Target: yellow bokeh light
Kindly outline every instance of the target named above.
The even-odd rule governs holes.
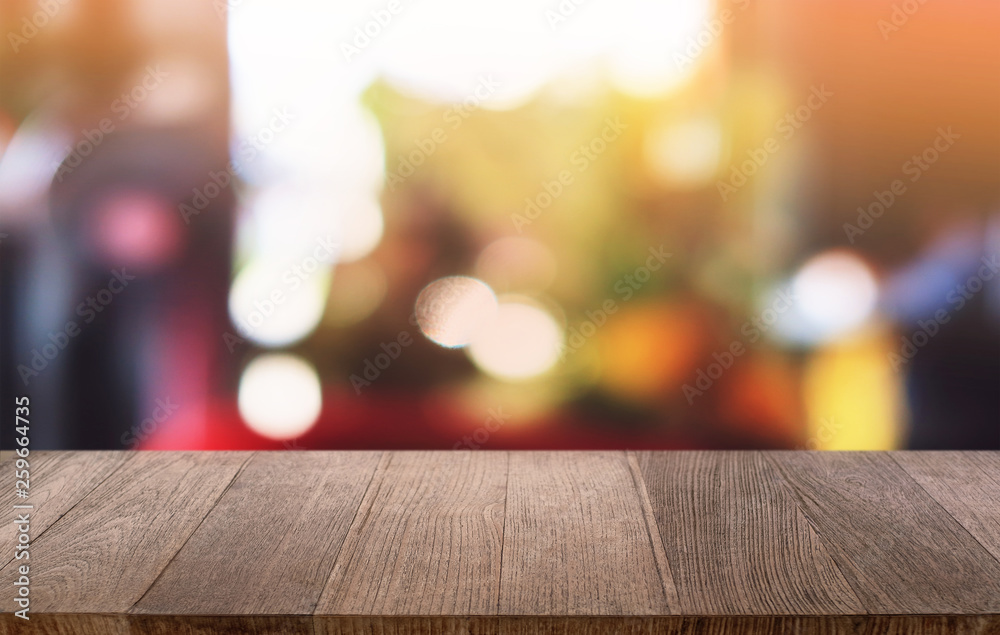
[[[893,371],[887,359],[892,343],[884,334],[867,334],[856,339],[822,348],[807,363],[804,373],[804,397],[808,422],[806,447],[810,449],[829,450],[887,450],[899,448],[901,440],[901,425],[903,402],[902,376]]]

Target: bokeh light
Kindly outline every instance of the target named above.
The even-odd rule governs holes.
[[[153,192],[132,190],[115,192],[103,199],[97,213],[93,239],[99,256],[108,262],[121,266],[126,265],[145,270],[161,267],[178,255],[182,245],[181,220],[168,200]]]
[[[561,355],[563,336],[560,326],[550,314],[535,305],[520,301],[505,301],[500,303],[493,319],[480,330],[467,349],[470,358],[482,371],[496,378],[507,380],[522,380],[541,375],[555,366]]]
[[[323,316],[330,285],[330,264],[314,261],[315,267],[308,261],[292,264],[283,264],[277,261],[251,261],[237,274],[230,291],[228,304],[230,317],[237,330],[238,335],[266,347],[290,346],[308,336],[320,322]]]
[[[483,250],[476,263],[476,274],[497,290],[503,292],[514,291],[518,292],[543,291],[555,280],[557,269],[557,261],[551,250],[539,241],[533,239],[518,237],[506,237],[494,241]]]
[[[340,248],[339,261],[344,262],[349,262],[361,259],[370,254],[378,245],[382,237],[384,229],[384,223],[381,209],[377,201],[369,196],[354,203],[345,205],[341,215]]]
[[[417,298],[415,310],[418,324],[424,335],[439,345],[450,348],[462,347],[470,343],[483,325],[493,318],[497,310],[497,299],[491,288],[483,282],[474,278],[461,276],[452,276],[437,280],[423,289]]]
[[[653,132],[647,140],[646,156],[655,174],[669,184],[692,187],[701,186],[710,181],[717,172],[722,154],[723,134],[719,123],[708,117],[698,117],[665,126]]]
[[[903,432],[904,400],[902,378],[886,362],[887,356],[893,352],[894,341],[882,333],[872,333],[855,341],[839,342],[824,347],[808,360],[802,378],[807,420],[807,448],[822,450],[883,450],[898,447]]]
[[[871,315],[875,307],[878,294],[878,286],[873,273],[866,263],[851,252],[836,250],[820,254],[807,261],[793,278],[791,288],[794,308],[803,321],[807,330],[804,335],[818,341],[835,337],[848,332],[862,325]]]
[[[239,412],[249,428],[260,435],[277,440],[291,439],[300,436],[314,425],[319,416],[322,406],[322,396],[320,382],[317,372],[311,365],[300,357],[284,354],[266,354],[255,359],[246,367],[240,380],[238,398]]]

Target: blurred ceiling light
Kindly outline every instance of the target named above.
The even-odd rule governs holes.
[[[676,87],[693,74],[698,66],[694,61],[682,61],[677,57],[691,41],[703,38],[708,31],[711,18],[709,2],[705,0],[693,0],[685,2],[663,2],[659,0],[633,0],[624,7],[610,3],[606,6],[620,11],[620,31],[611,50],[611,66],[613,81],[624,92],[641,97],[660,95]]]
[[[481,253],[476,263],[476,271],[479,276],[494,288],[503,291],[527,292],[544,290],[555,280],[557,269],[556,259],[549,248],[537,240],[518,237],[506,237],[497,240],[487,246]]]
[[[285,182],[256,190],[239,219],[238,250],[248,257],[265,259],[304,256],[314,250],[316,240],[321,238],[330,240],[338,245],[338,254],[333,254],[334,258],[339,257],[340,235],[337,219],[337,203],[328,192],[296,183]]]
[[[331,264],[308,258],[297,262],[266,260],[250,261],[237,275],[230,290],[228,305],[230,317],[239,335],[265,347],[284,347],[295,343],[310,335],[322,319],[330,286]]]
[[[344,263],[358,260],[370,254],[378,245],[383,235],[384,225],[382,211],[378,202],[371,198],[367,198],[347,206],[341,211],[341,235],[339,260]]]
[[[691,73],[690,66],[679,65],[673,54],[704,29],[709,13],[707,0],[669,4],[653,0],[627,0],[617,3],[593,3],[571,2],[540,4],[533,0],[520,0],[499,4],[470,3],[459,0],[423,0],[418,11],[409,11],[405,6],[379,36],[378,46],[363,51],[357,59],[369,57],[390,80],[429,99],[457,103],[469,99],[482,77],[489,76],[498,83],[495,91],[480,104],[489,109],[512,108],[524,103],[542,86],[582,66],[601,69],[601,60],[611,72],[613,81],[623,90],[644,96],[660,93],[676,85]]]
[[[431,100],[458,103],[476,99],[478,105],[489,108],[512,108],[523,103],[555,74],[561,65],[558,46],[544,18],[544,6],[529,0],[517,0],[501,4],[463,2],[459,0],[428,0],[412,11],[405,8],[380,38],[378,44],[362,54],[376,58],[379,69],[391,81],[411,92]],[[488,95],[480,88],[481,99],[474,93],[485,78],[493,86]]]
[[[385,297],[387,286],[386,276],[375,262],[366,261],[354,263],[337,265],[336,275],[330,289],[330,293],[327,305],[326,322],[334,326],[343,327],[355,324],[369,316],[381,303]]]
[[[270,177],[290,174],[317,176],[354,191],[357,195],[374,193],[384,178],[384,147],[379,126],[361,103],[361,93],[378,77],[374,67],[346,62],[338,46],[330,43],[330,34],[372,18],[366,13],[355,20],[347,19],[360,7],[350,3],[329,3],[318,0],[291,0],[281,3],[246,0],[229,12],[229,45],[235,142],[233,154],[245,179],[264,182]],[[261,41],[272,43],[261,47]]]
[[[721,128],[718,122],[708,117],[698,117],[670,125],[653,132],[647,140],[646,147],[646,157],[656,174],[670,184],[684,186],[700,186],[710,182],[717,172],[722,152],[723,137]]]
[[[430,284],[422,290],[417,299],[415,309],[416,318],[419,326],[424,335],[439,345],[450,348],[462,347],[468,344],[479,330],[495,316],[497,309],[497,299],[491,288],[482,281],[470,277],[453,276],[440,279]]]
[[[802,266],[792,279],[791,288],[791,309],[778,320],[776,333],[780,338],[799,343],[809,344],[834,340],[857,329],[871,317],[876,305],[878,294],[878,286],[875,276],[867,264],[855,254],[844,250],[831,250],[813,257]]]
[[[319,100],[308,108],[291,106],[282,112],[289,120],[285,128],[275,132],[273,141],[267,144],[261,143],[270,160],[283,170],[293,171],[297,174],[321,179],[346,193],[373,194],[381,189],[385,176],[385,155],[384,142],[378,122],[360,103],[360,95],[328,100]],[[265,134],[262,130],[257,136]]]
[[[227,14],[227,41],[230,63],[231,81],[237,132],[246,134],[258,129],[274,107],[281,106],[307,108],[320,97],[340,96],[357,96],[375,77],[371,70],[352,81],[347,81],[363,69],[359,65],[346,65],[338,46],[331,46],[330,35],[345,26],[344,18],[354,3],[331,3],[320,0],[288,0],[281,2],[266,0],[238,0]],[[333,80],[331,71],[337,69],[337,81]],[[261,46],[262,41],[270,42],[270,46]]]
[[[238,402],[239,412],[249,428],[267,438],[278,440],[292,439],[302,435],[314,425],[320,414],[322,406],[322,396],[320,380],[314,367],[300,357],[284,354],[267,354],[254,359],[244,370],[239,383]]]
[[[157,193],[138,190],[114,192],[102,200],[97,209],[92,239],[100,258],[118,266],[129,266],[141,270],[157,269],[170,261],[180,252],[183,236],[180,219],[173,205]]]
[[[560,358],[563,339],[561,328],[553,317],[541,308],[521,301],[503,301],[499,305],[494,317],[480,330],[467,349],[470,358],[480,370],[494,377],[505,380],[523,380],[540,375],[553,368]]]

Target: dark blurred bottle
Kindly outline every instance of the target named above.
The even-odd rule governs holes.
[[[230,277],[233,218],[232,181],[199,206],[198,215],[185,219],[181,208],[228,166],[229,109],[225,19],[209,3],[181,0],[157,17],[125,0],[81,1],[15,52],[0,53],[0,107],[20,126],[42,112],[48,129],[60,128],[62,154],[47,160],[52,183],[42,186],[28,208],[18,204],[16,212],[30,221],[11,223],[0,219],[0,311],[0,403],[5,407],[23,393],[32,398],[32,448],[120,449],[140,446],[154,435],[180,429],[193,446],[206,421],[211,402],[232,389],[221,334],[227,327],[226,301]],[[31,5],[4,7],[4,23],[16,23]],[[24,150],[0,158],[0,164],[23,165],[31,158]],[[0,443],[9,448],[14,429],[0,428]]]

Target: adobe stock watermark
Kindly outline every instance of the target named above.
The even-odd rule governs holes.
[[[82,139],[74,145],[65,146],[66,157],[52,166],[56,168],[55,179],[60,183],[102,144],[107,135],[113,133],[118,125],[128,119],[132,114],[170,75],[158,66],[151,66],[146,67],[141,80],[128,91],[122,94],[111,103],[110,111],[117,115],[117,120],[110,117],[103,117],[95,127],[81,130]]]
[[[978,294],[985,288],[986,282],[992,280],[1000,270],[1000,261],[997,254],[982,257],[982,264],[976,274],[970,277],[963,283],[957,285],[948,292],[945,299],[951,308],[939,308],[928,320],[918,320],[916,330],[900,338],[900,347],[895,351],[887,354],[887,358],[893,370],[898,372],[916,356],[920,350],[934,338],[951,319],[954,314],[960,311]]]
[[[111,277],[106,285],[94,294],[89,296],[77,305],[75,313],[82,321],[70,320],[59,330],[47,333],[48,342],[32,349],[29,362],[18,364],[17,370],[24,385],[28,386],[31,379],[39,376],[60,353],[67,348],[71,340],[80,335],[84,326],[92,323],[114,300],[116,296],[123,292],[136,277],[126,273],[125,268],[111,271]]]
[[[553,179],[542,182],[541,190],[533,197],[526,197],[523,211],[510,216],[514,228],[520,233],[536,219],[575,182],[576,176],[571,169],[562,169]],[[570,165],[575,168],[577,174],[582,174],[618,139],[627,127],[618,116],[613,119],[609,117],[604,120],[605,125],[599,134],[586,143],[581,145],[571,153],[568,160]]]
[[[60,10],[68,4],[70,0],[39,0],[37,4],[39,9],[30,16],[23,17],[18,32],[9,31],[7,35],[8,40],[14,53],[18,54],[22,48],[50,23]]]
[[[340,48],[346,60],[350,61],[364,50],[388,28],[396,16],[400,14],[403,8],[402,0],[389,0],[383,8],[375,9],[370,12],[370,18],[361,25],[354,27],[353,38],[341,42]]]
[[[452,449],[457,450],[467,449],[472,450],[479,449],[487,443],[492,435],[498,431],[507,421],[511,416],[503,412],[502,407],[489,409],[487,418],[484,423],[468,435],[464,436],[461,440],[455,443]]]
[[[138,424],[134,425],[121,436],[120,440],[123,446],[133,448],[147,439],[179,409],[179,405],[175,403],[169,398],[157,398],[154,403],[154,407],[149,417],[145,418]]]
[[[734,339],[725,350],[713,352],[713,360],[706,367],[698,369],[693,383],[686,383],[681,387],[688,405],[692,405],[697,397],[703,396],[743,355],[777,324],[781,316],[794,306],[794,296],[790,289],[781,289],[776,295],[768,307],[755,316],[743,323],[740,329],[741,338]]]
[[[226,21],[228,12],[241,6],[247,1],[245,0],[213,0],[213,6],[219,19],[224,22]]]
[[[440,146],[448,140],[448,131],[444,125],[435,127],[426,137],[414,139],[414,149],[408,153],[399,157],[396,169],[387,176],[386,184],[390,192],[395,191],[396,187],[414,174]],[[471,93],[460,103],[451,107],[442,115],[443,123],[453,132],[459,128],[469,116],[494,94],[500,84],[488,75],[480,78],[478,83]]]
[[[192,188],[192,198],[178,206],[178,210],[185,224],[190,224],[192,217],[197,216],[208,207],[211,202],[230,186],[242,168],[251,163],[277,138],[278,134],[286,130],[289,124],[297,119],[287,108],[281,107],[272,109],[272,115],[267,124],[250,137],[242,139],[233,157],[223,170],[208,173],[206,182],[200,187]]]
[[[664,245],[650,247],[645,263],[616,281],[613,288],[618,297],[605,299],[597,309],[584,311],[586,318],[578,324],[568,329],[565,341],[560,350],[560,360],[564,361],[571,354],[577,351],[606,324],[610,316],[618,311],[621,303],[630,301],[641,288],[652,279],[653,274],[661,269],[665,262],[674,255],[664,250]]]
[[[850,243],[854,244],[856,239],[861,236],[907,192],[908,184],[902,179],[894,179],[886,190],[877,190],[873,192],[873,200],[866,206],[858,206],[856,223],[844,223],[843,228]],[[954,144],[960,135],[953,132],[950,125],[946,131],[943,127],[936,130],[938,134],[931,143],[919,153],[911,156],[901,167],[902,174],[908,177],[911,184],[917,182]]]
[[[544,11],[544,16],[549,26],[550,30],[555,31],[559,26],[568,22],[583,5],[587,4],[590,0],[560,0],[557,4],[550,8]]]
[[[722,9],[717,16],[705,20],[696,34],[688,37],[685,42],[685,48],[681,51],[675,51],[673,56],[677,69],[681,71],[687,71],[703,53],[715,43],[728,25],[734,23],[738,14],[728,7]],[[741,13],[750,5],[750,0],[736,0],[733,3]]]
[[[717,189],[724,202],[749,182],[754,175],[766,164],[771,156],[779,151],[782,143],[791,140],[802,126],[811,119],[814,114],[821,109],[834,94],[822,85],[812,86],[810,94],[803,103],[793,110],[788,112],[775,123],[775,130],[779,136],[768,137],[761,145],[746,152],[747,158],[740,163],[732,166],[729,179],[717,181]]]
[[[884,41],[888,41],[891,34],[897,32],[908,23],[911,18],[926,4],[927,0],[904,0],[900,3],[894,3],[888,19],[879,19],[876,25]]]
[[[246,316],[232,316],[236,332],[227,331],[223,333],[222,339],[229,353],[234,353],[237,347],[246,343],[275,313],[279,308],[313,276],[321,269],[322,264],[333,261],[339,248],[339,243],[334,242],[330,236],[318,239],[311,255],[306,256],[283,270],[279,276],[280,284],[263,296],[253,299],[253,307]]]

